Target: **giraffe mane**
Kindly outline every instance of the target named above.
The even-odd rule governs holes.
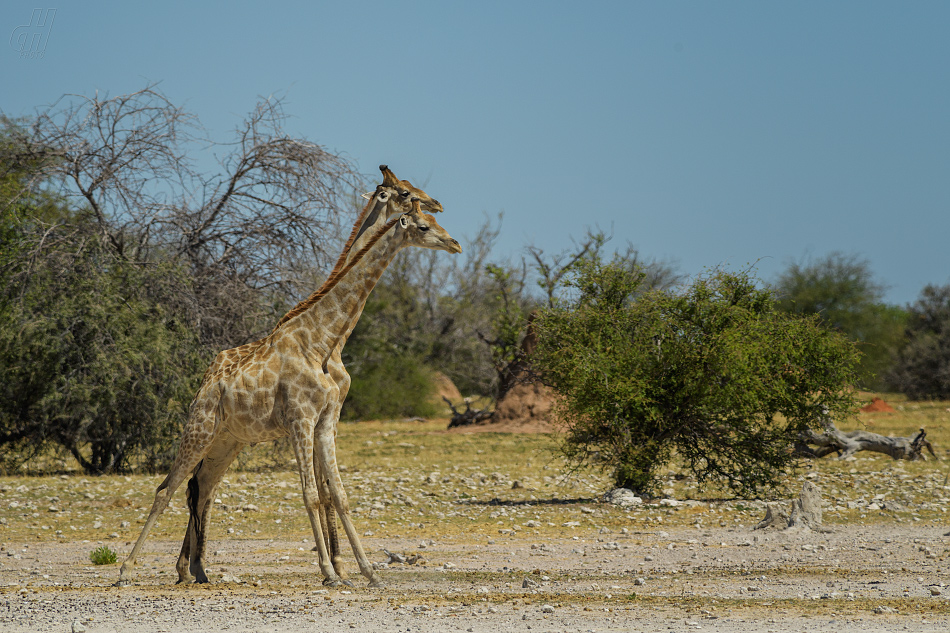
[[[343,267],[347,257],[359,233],[363,223],[369,214],[371,209],[377,203],[375,195],[366,204],[357,218],[350,235],[345,244],[342,252],[330,274],[324,284],[325,286]]]
[[[383,225],[342,269],[334,272],[330,276],[318,290],[313,293],[306,299],[300,302],[280,319],[271,332],[271,336],[284,324],[305,311],[317,303],[337,285],[340,280],[344,277],[387,232],[393,228],[400,218],[396,217],[388,221]]]
[[[363,223],[376,203],[375,194],[363,208],[356,220],[349,236],[338,259],[328,277],[320,288],[316,292],[321,292],[343,268],[352,246],[360,232]],[[281,324],[290,318],[288,315],[298,310],[303,302],[300,302],[280,319],[275,329]]]

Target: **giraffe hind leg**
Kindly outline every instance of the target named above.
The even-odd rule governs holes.
[[[207,540],[207,529],[215,491],[228,468],[244,445],[239,442],[219,437],[210,448],[206,457],[196,469],[188,485],[189,499],[188,498],[189,521],[178,562],[176,566],[179,576],[179,582],[188,582],[193,575],[195,583],[203,584],[210,582],[204,568],[204,557]]]
[[[144,526],[130,553],[121,566],[117,586],[128,586],[132,583],[135,561],[157,519],[166,508],[172,496],[184,481],[188,473],[192,472],[204,456],[211,444],[212,434],[203,432],[203,425],[199,423],[190,424],[186,428],[173,466],[169,474],[161,484],[157,487],[154,500]]]
[[[176,564],[176,569],[179,578],[176,584],[188,583],[193,580],[189,570],[189,564],[191,553],[192,535],[196,529],[197,517],[198,484],[197,479],[197,475],[200,470],[203,463],[203,460],[196,469],[192,477],[187,484],[186,493],[187,506],[189,511],[189,518],[186,530],[178,560]]]

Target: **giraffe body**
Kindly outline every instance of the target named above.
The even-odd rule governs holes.
[[[443,211],[442,204],[406,180],[399,180],[386,165],[380,165],[383,181],[374,192],[362,195],[369,201],[355,222],[348,240],[332,272],[323,286],[287,314],[275,328],[281,325],[321,292],[345,266],[370,240],[374,230],[384,225],[391,216],[411,210],[412,198],[418,198],[422,210],[434,213]],[[197,582],[208,582],[202,563],[205,547],[207,526],[215,490],[227,469],[214,462],[215,470],[212,474],[206,465],[200,465],[193,477],[195,485],[188,488],[190,518],[176,568],[179,576],[179,583],[191,581],[193,575]],[[337,397],[329,402],[320,423],[321,427],[332,429],[334,439],[341,409],[350,385],[350,378],[340,355],[345,338],[333,351],[326,365],[327,372],[339,390],[329,392],[328,397]],[[320,520],[334,571],[347,585],[340,549],[335,512],[325,477],[320,473],[318,467],[317,477],[320,488]],[[237,361],[253,352],[259,341],[220,352],[206,372],[203,382],[221,368]],[[382,197],[386,198],[385,207],[380,207],[379,202]],[[336,584],[328,576],[325,584]],[[320,552],[322,547],[318,543],[313,549]],[[230,459],[236,458],[239,448]],[[320,463],[315,455],[314,464]]]

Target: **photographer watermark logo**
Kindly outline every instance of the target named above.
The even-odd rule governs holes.
[[[18,54],[21,59],[43,59],[57,9],[38,9],[33,10],[29,23],[16,27],[13,31],[10,38],[10,46]]]

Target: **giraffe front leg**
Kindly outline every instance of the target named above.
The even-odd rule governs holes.
[[[335,439],[332,433],[327,433],[325,429],[319,429],[317,445],[321,459],[321,467],[327,475],[327,481],[331,497],[352,548],[362,575],[368,579],[370,587],[381,587],[385,586],[378,574],[366,555],[357,532],[350,516],[348,503],[336,462],[335,445]]]
[[[319,488],[320,506],[320,517],[324,532],[326,542],[332,565],[337,574],[343,579],[344,584],[352,586],[345,571],[339,541],[339,531],[332,499],[327,482],[327,475],[322,472],[320,455],[315,447],[314,456],[315,469]]]
[[[335,441],[341,409],[351,382],[350,377],[341,359],[341,347],[337,346],[333,351],[327,363],[327,374],[336,388],[327,391],[326,405],[318,421],[316,433],[317,437],[331,437]],[[319,448],[315,447],[314,457],[320,489],[321,507],[321,517],[324,521],[325,532],[333,567],[342,578],[346,579],[339,539],[339,534],[333,501],[328,484],[328,474],[323,466],[323,460],[319,453]]]
[[[300,475],[305,507],[312,527],[315,542],[318,549],[318,563],[324,578],[323,584],[329,586],[340,586],[344,582],[332,567],[321,521],[319,491],[314,467],[313,454],[313,424],[304,419],[293,424],[293,445]]]

